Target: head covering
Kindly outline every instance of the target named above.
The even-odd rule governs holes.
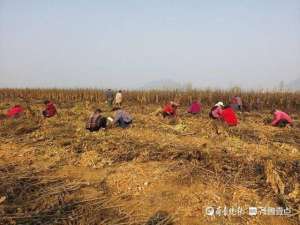
[[[216,106],[220,106],[224,107],[224,106],[223,102],[219,102],[214,105]]]
[[[179,104],[173,101],[172,101],[169,103],[173,106],[179,106]]]

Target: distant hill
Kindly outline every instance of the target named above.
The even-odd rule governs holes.
[[[287,89],[295,91],[300,91],[300,76],[299,78],[289,83],[286,87]]]
[[[153,90],[157,89],[164,90],[169,90],[182,89],[185,87],[179,83],[174,81],[170,79],[163,79],[165,80],[160,80],[152,81],[148,83],[147,83],[141,87],[141,89],[146,90]]]

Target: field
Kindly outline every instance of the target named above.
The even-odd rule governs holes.
[[[204,225],[208,224],[217,225],[255,225],[295,225],[300,223],[300,93],[240,93],[248,107],[247,111],[238,114],[240,122],[239,126],[230,128],[218,126],[219,134],[216,133],[216,125],[208,118],[208,110],[212,104],[220,99],[229,100],[234,93],[217,91],[165,92],[125,92],[124,108],[134,116],[133,126],[127,129],[114,128],[94,133],[85,131],[85,122],[93,109],[100,107],[108,117],[114,115],[105,104],[103,93],[95,90],[20,90],[2,89],[0,93],[0,113],[4,113],[11,106],[17,103],[21,104],[27,109],[25,117],[14,120],[0,121],[0,224],[38,224],[127,225],[139,224],[154,225]],[[289,112],[295,120],[295,126],[280,129],[263,124],[263,120],[271,116],[269,111],[276,106]],[[173,124],[154,115],[155,110],[166,101],[174,99],[180,101],[179,114],[180,120]],[[59,112],[58,116],[46,120],[41,117],[40,113],[43,108],[43,100],[47,98],[53,100],[57,105]],[[187,105],[196,97],[200,98],[204,105],[204,110],[200,115],[192,116],[185,113]],[[219,208],[228,213],[224,208],[243,209],[243,213],[230,211],[232,215],[210,216],[206,215],[206,207]],[[272,213],[272,208],[276,209],[276,215],[266,215],[263,208],[258,213],[262,215],[248,216],[248,207],[270,207],[267,213]]]

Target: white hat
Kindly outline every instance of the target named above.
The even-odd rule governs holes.
[[[223,102],[219,102],[214,105],[216,106],[220,106],[224,107],[224,106]]]

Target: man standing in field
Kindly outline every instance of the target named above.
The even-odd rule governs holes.
[[[112,107],[114,98],[114,94],[112,90],[110,89],[109,89],[105,92],[106,98],[106,100],[109,107]]]
[[[116,95],[115,100],[115,104],[116,102],[117,107],[121,107],[123,99],[122,92],[123,91],[119,90]]]

